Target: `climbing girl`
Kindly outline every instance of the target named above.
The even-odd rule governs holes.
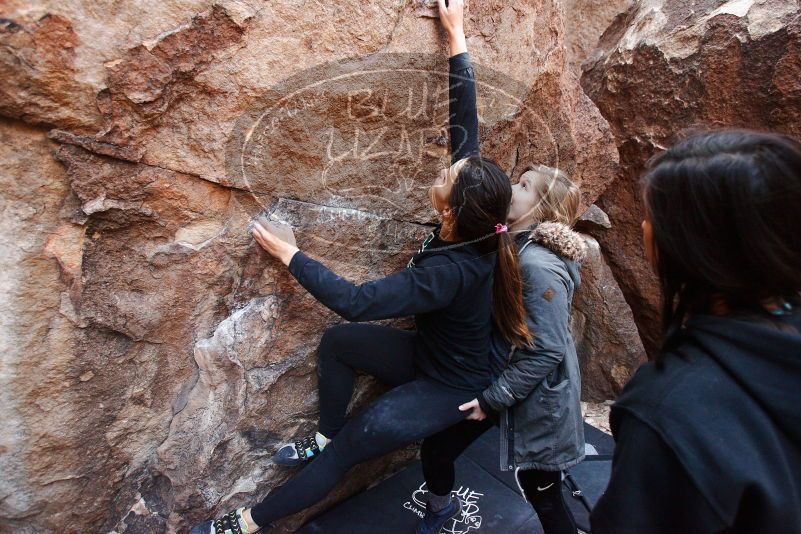
[[[439,0],[440,17],[449,37],[451,143],[453,164],[441,173],[429,191],[430,202],[443,219],[403,270],[385,278],[355,286],[259,224],[252,233],[262,248],[286,265],[299,283],[322,303],[349,321],[358,322],[415,315],[416,331],[366,324],[342,324],[327,329],[318,349],[320,423],[318,436],[300,440],[278,456],[284,460],[317,458],[253,508],[241,508],[195,527],[191,534],[254,533],[277,519],[301,511],[322,499],[353,465],[403,447],[446,428],[467,417],[458,407],[485,389],[490,383],[489,357],[492,332],[492,307],[500,334],[513,345],[527,345],[532,338],[525,320],[516,255],[505,224],[512,194],[509,178],[494,162],[479,156],[475,82],[463,31],[463,0],[451,0],[449,6]],[[348,421],[345,417],[358,369],[394,387]]]

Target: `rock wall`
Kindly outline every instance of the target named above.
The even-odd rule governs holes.
[[[580,77],[582,62],[591,57],[598,44],[599,38],[616,19],[636,4],[635,0],[565,0],[563,4],[565,15],[565,44],[569,67]]]
[[[597,401],[614,398],[622,389],[633,373],[645,360],[645,351],[630,309],[612,272],[605,259],[598,241],[589,236],[585,236],[588,254],[582,265],[582,283],[574,297],[573,304],[572,328],[580,361],[582,378],[582,399]]]
[[[683,129],[727,126],[774,130],[801,137],[801,9],[798,2],[788,0],[676,2],[657,0],[641,1],[612,24],[601,39],[600,48],[585,64],[582,85],[612,126],[621,156],[620,176],[597,203],[608,213],[614,230],[596,234],[631,307],[646,347],[652,354],[657,346],[659,333],[658,292],[655,278],[647,265],[642,251],[640,225],[644,216],[638,180],[647,159],[673,142]]]
[[[370,279],[401,269],[434,220],[423,192],[448,159],[446,138],[447,63],[444,43],[433,8],[415,1],[311,3],[178,0],[107,4],[85,1],[9,0],[0,7],[0,178],[2,189],[2,344],[0,460],[0,523],[19,532],[179,532],[195,520],[265,495],[290,475],[268,462],[275,445],[313,427],[317,418],[315,352],[324,328],[340,320],[302,290],[285,270],[263,254],[245,232],[251,218],[264,210],[294,225],[300,247],[354,282]],[[513,3],[491,1],[469,6],[468,43],[477,68],[483,148],[516,178],[530,161],[563,167],[582,185],[585,206],[590,206],[617,175],[618,155],[610,127],[581,88],[565,53],[564,7],[554,0]],[[627,308],[596,246],[574,318],[586,374],[585,394],[592,399],[613,395],[644,354],[626,319]],[[283,523],[287,530],[414,456],[412,448],[358,467],[326,502]],[[382,389],[365,379],[353,403],[356,408]],[[627,346],[619,358],[615,343]],[[391,323],[409,328],[409,319]]]

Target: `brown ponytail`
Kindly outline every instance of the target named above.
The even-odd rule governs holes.
[[[506,231],[498,235],[498,247],[496,267],[493,284],[493,294],[494,318],[496,326],[506,340],[518,347],[529,346],[533,343],[534,336],[528,327],[522,296],[522,281],[519,269],[516,245],[511,237]]]
[[[479,156],[473,156],[465,159],[459,170],[451,195],[451,206],[456,208],[456,225],[460,238],[467,240],[474,239],[493,231],[497,223],[505,223],[509,210],[512,192],[509,178],[492,160]],[[497,329],[507,341],[518,347],[532,345],[534,336],[528,327],[522,295],[522,281],[519,270],[516,245],[508,232],[502,232],[479,244],[479,248],[493,247],[498,251],[493,282],[493,297],[494,319]]]

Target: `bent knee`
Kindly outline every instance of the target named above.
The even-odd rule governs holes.
[[[318,352],[318,357],[321,358],[334,352],[339,340],[342,336],[343,324],[337,324],[328,327],[324,332],[319,345]]]
[[[335,358],[342,341],[347,338],[349,331],[348,327],[353,325],[346,324],[338,324],[330,326],[325,330],[321,339],[318,349],[318,360],[323,360],[331,358]]]

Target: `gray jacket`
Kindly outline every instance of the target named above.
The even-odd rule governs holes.
[[[536,337],[532,348],[512,349],[509,344],[495,336],[496,352],[507,356],[508,363],[490,387],[483,392],[479,400],[501,414],[501,470],[532,469],[551,471],[561,471],[579,463],[584,457],[584,438],[580,399],[580,373],[575,346],[571,334],[570,321],[573,293],[580,283],[580,263],[586,251],[586,245],[580,235],[564,224],[548,222],[540,224],[530,233],[518,238],[519,262],[524,285],[523,297],[529,327]]]

